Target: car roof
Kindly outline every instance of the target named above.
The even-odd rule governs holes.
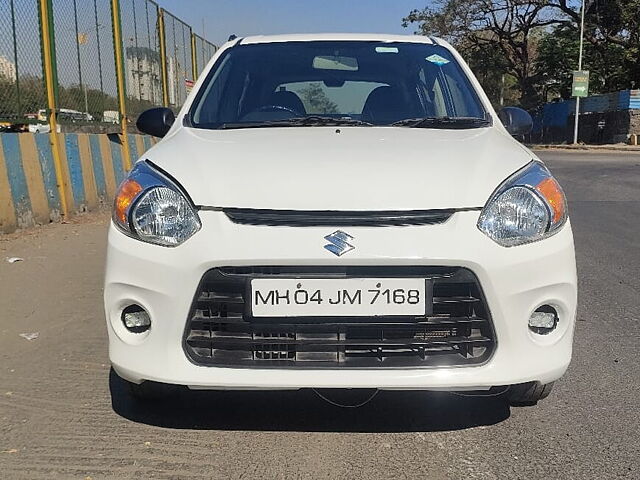
[[[368,33],[353,34],[349,33],[324,33],[320,34],[297,34],[275,35],[264,35],[250,36],[240,39],[238,44],[243,45],[265,43],[297,42],[314,41],[367,41],[390,42],[420,43],[427,44],[434,44],[439,42],[433,37],[415,35],[396,35]]]

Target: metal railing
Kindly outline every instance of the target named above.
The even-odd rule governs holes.
[[[123,168],[130,169],[132,160],[128,135],[131,123],[142,110],[155,106],[164,106],[177,110],[182,106],[197,76],[218,48],[193,32],[189,26],[150,0],[0,0],[0,132],[19,132],[26,131],[49,134],[56,183],[59,189],[61,215],[68,216],[71,198],[65,177],[63,140],[58,132],[71,131],[106,133],[118,133],[123,156]]]
[[[216,50],[216,46],[194,33],[192,28],[151,0],[0,0],[0,131],[51,131],[51,112],[58,128],[65,131],[118,132],[125,134],[127,125],[142,111],[153,106],[166,106],[176,110],[180,108],[198,75]],[[45,71],[45,64],[51,64],[50,76]],[[48,90],[54,98],[48,98]]]
[[[27,123],[35,121],[35,114],[41,109],[46,108],[46,99],[45,86],[43,80],[43,69],[39,19],[39,6],[37,1],[0,0],[0,122],[5,125],[11,122],[23,121]]]

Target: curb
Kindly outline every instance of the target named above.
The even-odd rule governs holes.
[[[0,133],[0,235],[14,231],[61,220],[62,200],[61,195],[65,194],[70,216],[87,211],[98,210],[110,204],[118,185],[125,176],[125,149],[118,135],[106,134],[70,133],[58,134],[62,165],[61,179],[62,189],[56,176],[50,134],[26,133]],[[128,147],[134,161],[141,157],[157,140],[147,136],[129,134]]]
[[[533,150],[550,150],[554,149],[559,150],[588,151],[606,151],[629,152],[640,152],[640,146],[634,146],[617,144],[607,145],[584,145],[527,145],[527,147]]]

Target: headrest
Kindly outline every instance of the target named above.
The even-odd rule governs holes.
[[[400,120],[416,116],[416,107],[410,103],[399,89],[395,87],[385,86],[380,86],[373,90],[369,95],[365,103],[362,114],[362,120],[376,124],[388,124]]]

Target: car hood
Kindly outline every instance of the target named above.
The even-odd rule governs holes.
[[[212,130],[181,128],[155,146],[144,156],[177,179],[198,206],[268,209],[309,210],[414,210],[482,207],[502,180],[533,159],[531,155],[514,140],[496,128],[452,130],[386,127],[291,127],[226,130]]]

